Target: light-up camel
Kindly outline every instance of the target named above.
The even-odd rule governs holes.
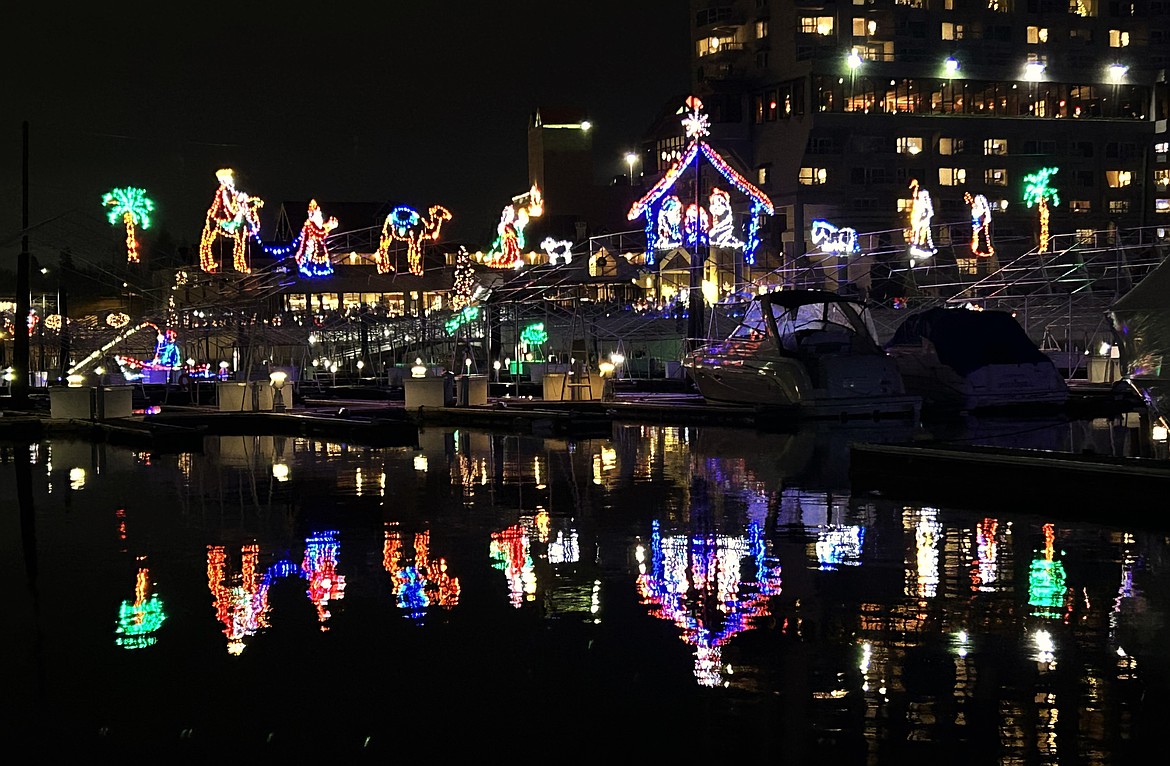
[[[219,267],[213,248],[216,239],[223,237],[232,240],[233,266],[236,271],[246,274],[252,272],[247,260],[247,238],[258,237],[260,229],[259,210],[264,204],[263,200],[235,189],[234,171],[228,167],[217,171],[216,175],[220,183],[215,198],[208,210],[200,243],[200,257],[201,267],[205,272],[212,273],[218,271]]]
[[[428,211],[428,218],[424,219],[416,210],[407,206],[396,207],[385,219],[378,248],[375,257],[378,273],[386,273],[394,269],[389,260],[389,249],[391,241],[402,241],[407,243],[407,253],[410,273],[421,276],[423,272],[422,261],[422,249],[425,242],[437,240],[443,223],[453,218],[450,211],[442,206],[433,204]]]

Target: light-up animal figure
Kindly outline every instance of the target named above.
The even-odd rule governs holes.
[[[530,220],[543,215],[543,197],[535,182],[527,193],[513,198],[513,202],[503,209],[497,228],[497,236],[485,259],[486,265],[495,268],[520,268],[523,264],[523,250],[525,246],[525,230]]]
[[[389,261],[389,248],[392,241],[407,242],[407,254],[410,274],[423,275],[422,250],[424,242],[438,240],[443,222],[451,219],[452,215],[448,209],[439,205],[434,205],[429,208],[428,217],[424,219],[415,209],[407,206],[396,207],[385,219],[378,249],[374,256],[379,274],[394,270]]]
[[[714,188],[709,199],[710,227],[708,235],[712,246],[742,249],[745,243],[734,235],[734,218],[728,192],[718,188]]]
[[[263,200],[237,190],[234,183],[234,171],[227,167],[215,172],[220,184],[213,201],[208,210],[200,243],[200,255],[201,267],[205,272],[214,273],[220,269],[212,247],[218,238],[223,237],[233,241],[233,265],[235,270],[244,274],[252,272],[246,257],[247,237],[259,237],[260,226],[259,209],[264,205]]]
[[[153,364],[158,367],[173,369],[181,366],[181,360],[177,340],[177,335],[174,329],[168,329],[158,336]]]
[[[970,206],[972,226],[972,236],[971,249],[976,256],[987,257],[994,255],[995,251],[990,238],[991,209],[987,198],[981,194],[973,195],[969,192],[964,192],[964,201]]]
[[[822,252],[832,254],[850,254],[858,252],[859,248],[856,229],[847,227],[839,228],[829,222],[822,219],[817,219],[812,222],[811,229],[811,238],[813,243],[819,246]]]
[[[572,243],[564,240],[557,240],[552,237],[547,237],[541,242],[541,247],[545,252],[549,259],[549,263],[554,265],[560,262],[567,264],[571,262],[572,255],[571,251]]]
[[[295,256],[299,271],[304,277],[313,277],[328,276],[334,272],[325,243],[326,236],[339,225],[336,216],[325,220],[316,199],[310,201],[308,208],[308,217],[303,225],[297,250]]]

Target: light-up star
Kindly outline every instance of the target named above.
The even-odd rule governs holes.
[[[690,139],[694,139],[709,135],[709,119],[707,115],[701,112],[702,108],[702,101],[697,97],[691,96],[685,101],[689,111],[682,121],[686,137]]]

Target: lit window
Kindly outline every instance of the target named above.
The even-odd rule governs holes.
[[[1157,198],[1155,201],[1155,212],[1161,214],[1170,214],[1170,198]]]
[[[1128,213],[1130,209],[1130,200],[1110,200],[1108,204],[1109,213],[1120,214]]]
[[[1130,35],[1128,31],[1112,29],[1109,32],[1109,47],[1127,47],[1130,43]]]
[[[852,17],[852,33],[854,37],[863,37],[867,35],[867,28],[866,19],[863,17]]]
[[[1073,214],[1086,214],[1091,212],[1091,202],[1088,200],[1072,200],[1070,203],[1070,209]]]
[[[1154,178],[1155,185],[1162,189],[1165,189],[1170,186],[1170,170],[1164,169],[1154,170],[1153,178]]]
[[[757,168],[757,184],[760,186],[765,186],[768,181],[768,165],[762,165]]]
[[[949,186],[963,185],[966,181],[966,168],[939,168],[939,181],[940,185]]]
[[[1007,143],[1006,139],[998,138],[986,139],[983,147],[985,155],[992,156],[1007,155]]]
[[[985,170],[985,184],[997,186],[1006,186],[1008,181],[1007,178],[1007,172],[1005,169],[994,168]]]
[[[1093,0],[1069,0],[1069,13],[1081,17],[1090,17],[1095,15],[1095,4]]]
[[[1105,172],[1107,184],[1110,188],[1122,188],[1130,185],[1132,181],[1132,173],[1128,170],[1108,170]]]
[[[799,172],[798,180],[801,185],[821,185],[827,183],[827,170],[823,168],[806,167],[802,167]]]
[[[897,149],[899,153],[905,154],[916,155],[922,152],[923,148],[923,139],[920,137],[899,137],[897,140]]]
[[[834,17],[830,16],[823,16],[819,17],[801,17],[800,22],[800,32],[808,34],[815,34],[823,36],[829,36],[833,34],[834,24]]]
[[[1157,142],[1154,148],[1156,153],[1164,154],[1170,151],[1170,142]]]
[[[769,31],[769,22],[765,19],[757,20],[755,25],[756,39],[764,39],[768,37]]]
[[[1027,26],[1027,44],[1040,44],[1047,43],[1048,39],[1048,31],[1047,27]]]
[[[944,137],[939,139],[939,145],[938,150],[940,155],[950,155],[961,154],[964,149],[964,140],[962,139]]]
[[[964,37],[964,25],[948,22],[941,22],[941,39],[946,40],[962,40]]]

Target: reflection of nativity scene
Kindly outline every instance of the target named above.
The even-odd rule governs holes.
[[[762,216],[774,214],[773,205],[766,195],[738,173],[702,139],[708,132],[708,117],[701,113],[702,101],[691,96],[687,101],[688,112],[682,122],[690,142],[679,159],[668,168],[662,179],[632,206],[627,216],[629,220],[644,217],[647,245],[647,264],[655,263],[655,252],[682,247],[697,248],[708,246],[742,251],[745,264],[754,264],[756,250],[760,243],[759,232]],[[701,173],[700,156],[716,169],[725,183],[748,200],[750,210],[746,224],[737,225],[732,204],[731,192],[721,187],[712,187],[705,198],[706,208],[697,202],[685,203],[675,187],[683,173],[692,166],[696,174]]]
[[[651,539],[649,565],[636,582],[642,605],[652,607],[651,614],[675,624],[682,640],[695,648],[694,674],[698,683],[704,686],[718,686],[722,673],[722,649],[737,635],[754,627],[754,622],[769,615],[771,598],[781,593],[781,569],[775,558],[767,554],[761,525],[754,522],[749,525],[746,536],[677,534],[661,535],[656,532]]]

